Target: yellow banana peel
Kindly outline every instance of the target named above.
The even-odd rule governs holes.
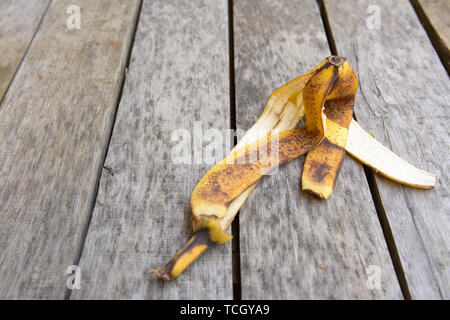
[[[339,70],[338,79],[334,85],[332,93],[326,99],[324,112],[327,118],[326,123],[326,135],[322,142],[313,150],[308,153],[304,163],[302,175],[302,190],[307,191],[321,198],[325,199],[329,197],[333,189],[340,169],[343,163],[345,153],[344,148],[346,144],[350,124],[352,120],[354,99],[358,85],[357,77],[348,62],[345,62]]]
[[[352,119],[354,99],[357,89],[357,79],[353,70],[345,58],[338,56],[330,56],[309,72],[287,83],[273,92],[259,118],[227,156],[213,167],[200,179],[191,196],[191,204],[194,234],[185,246],[177,252],[163,268],[149,271],[162,279],[171,279],[176,277],[214,243],[222,244],[233,238],[226,231],[240,208],[263,175],[276,167],[307,153],[302,176],[302,189],[325,199],[331,194],[344,158],[345,151],[383,175],[403,184],[421,188],[432,188],[435,183],[434,175],[418,169],[401,159],[379,143]],[[295,129],[304,116],[307,122],[303,128]]]

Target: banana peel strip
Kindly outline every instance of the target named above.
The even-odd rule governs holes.
[[[346,144],[348,135],[349,127],[352,120],[354,100],[358,85],[358,80],[351,66],[346,61],[339,70],[338,78],[334,85],[332,93],[326,99],[324,112],[327,118],[326,123],[327,128],[325,137],[319,146],[308,152],[304,162],[302,176],[302,190],[309,192],[320,198],[327,199],[331,194],[344,160],[345,152],[344,148]]]
[[[197,185],[191,197],[194,234],[185,246],[177,252],[163,268],[149,271],[162,279],[171,279],[176,277],[203,253],[213,243],[225,243],[233,237],[225,232],[237,213],[264,173],[272,168],[308,152],[305,165],[312,160],[321,162],[328,166],[331,179],[325,179],[324,184],[312,185],[304,182],[316,173],[318,168],[302,172],[302,188],[323,198],[327,198],[332,190],[342,163],[344,150],[363,163],[385,176],[400,183],[420,188],[432,188],[435,183],[435,175],[416,168],[400,158],[378,142],[368,133],[363,130],[351,117],[354,97],[357,87],[357,80],[353,79],[354,73],[345,58],[331,55],[311,71],[287,83],[272,93],[263,112],[255,123],[246,133],[227,157],[209,170]],[[251,164],[239,164],[238,159],[248,160],[252,151],[265,145],[269,151],[268,141],[276,141],[276,146],[283,154],[283,147],[286,152],[274,163],[265,161]],[[347,110],[344,123],[335,120],[331,115],[336,98],[342,99],[337,106]],[[339,151],[331,159],[323,157],[324,153],[319,150],[331,142]],[[304,116],[306,116],[306,126],[300,129],[295,129]],[[322,84],[322,91],[311,89]],[[322,93],[322,99],[319,104],[317,97]],[[327,90],[323,90],[324,82],[328,85]],[[339,89],[339,81],[344,86]],[[341,82],[344,77],[347,81]],[[328,113],[329,119],[324,115]]]
[[[359,124],[354,120],[352,120],[345,149],[348,153],[364,164],[370,167],[380,174],[396,182],[413,187],[427,189],[434,187],[436,182],[436,176],[432,174],[417,168],[399,157],[380,143],[370,134],[363,130]]]

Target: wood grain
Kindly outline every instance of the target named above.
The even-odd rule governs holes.
[[[172,135],[176,129],[181,129],[191,136],[191,145],[202,144],[202,137],[194,136],[194,126],[199,125],[205,134],[204,147],[209,136],[205,130],[215,128],[223,135],[230,124],[227,1],[172,0],[155,1],[144,1],[133,48],[130,66],[113,133],[100,183],[99,191],[88,234],[80,263],[85,285],[81,290],[72,292],[72,299],[232,299],[231,243],[210,249],[179,277],[170,281],[161,280],[148,273],[149,267],[156,268],[163,266],[179,248],[186,243],[191,232],[189,199],[195,184],[212,164],[176,164],[171,155],[179,141],[179,137],[172,141]]]
[[[0,295],[2,299],[63,298],[66,290],[66,269],[75,261],[75,252],[91,206],[98,174],[110,132],[138,8],[138,1],[103,0],[99,1],[77,0],[82,16],[80,30],[69,30],[66,24],[67,8],[73,1],[53,1],[19,71],[5,96],[0,112]]]
[[[299,190],[303,159],[296,160],[280,168],[275,175],[264,177],[240,211],[240,238],[242,293],[242,299],[289,299],[402,298],[401,293],[387,249],[362,167],[348,156],[345,161],[333,193],[325,202]],[[266,1],[234,0],[234,24],[236,76],[236,94],[237,128],[245,130],[251,126],[260,114],[271,92],[289,80],[308,71],[330,54],[318,7],[315,1]],[[379,266],[381,271],[381,289],[372,291],[367,285],[368,275],[365,270],[371,265]]]
[[[446,68],[448,73],[450,73],[450,2],[445,0],[413,0],[411,1],[426,31]]]
[[[0,103],[3,97],[13,78],[33,37],[44,14],[51,0],[5,0],[0,2],[0,43],[2,44],[0,47]]]
[[[450,95],[450,83],[447,75],[409,2],[405,0],[361,0],[356,3],[351,0],[325,2],[331,28],[338,53],[347,57],[357,73],[360,81],[360,89],[356,101],[355,113],[361,126],[401,157],[418,167],[437,175],[437,186],[430,190],[422,190],[405,187],[376,175],[376,183],[382,204],[381,210],[387,215],[412,299],[448,299],[450,295],[450,277],[449,273],[450,259],[450,218],[450,198],[448,185],[450,168],[449,148],[450,142],[448,130]],[[380,28],[368,29],[366,22],[368,5],[378,6],[380,13]]]

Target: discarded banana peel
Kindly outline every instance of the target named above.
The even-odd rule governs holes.
[[[418,169],[401,159],[379,143],[352,119],[354,97],[357,89],[357,79],[346,59],[338,56],[330,56],[311,71],[287,83],[272,93],[261,116],[226,157],[212,168],[200,179],[191,196],[191,204],[194,234],[185,246],[177,252],[163,268],[157,270],[151,269],[150,272],[163,279],[171,279],[176,277],[203,253],[213,243],[225,243],[233,237],[225,232],[240,208],[264,174],[277,166],[294,159],[308,152],[302,176],[302,188],[322,198],[327,198],[331,193],[344,158],[344,149],[357,159],[397,182],[421,188],[431,188],[435,183],[434,175]],[[299,129],[295,129],[305,115],[307,124]]]
[[[324,111],[327,118],[326,123],[326,135],[321,144],[308,153],[304,163],[302,175],[302,190],[307,191],[321,198],[327,199],[330,195],[334,187],[339,171],[342,166],[345,154],[344,148],[347,141],[348,129],[352,120],[354,99],[358,86],[358,82],[355,74],[349,63],[344,63],[339,70],[338,78],[333,88],[333,92],[327,98]]]
[[[230,240],[231,236],[226,233],[220,222],[226,225],[232,221],[241,204],[245,201],[246,197],[240,198],[239,206],[233,203],[241,194],[255,185],[264,174],[274,167],[300,156],[311,150],[319,144],[325,136],[326,124],[326,118],[323,112],[326,98],[333,91],[333,85],[338,77],[338,70],[346,60],[340,57],[329,57],[311,72],[288,83],[285,87],[275,91],[272,95],[263,113],[254,126],[256,130],[250,129],[246,137],[246,143],[242,148],[237,148],[212,168],[200,179],[191,196],[191,205],[193,220],[194,238],[207,227],[210,235],[214,235],[217,242],[224,242]],[[189,243],[174,256],[164,268],[157,270],[150,270],[153,274],[166,279],[176,277],[180,272],[181,266],[186,267],[198,257],[199,247],[203,248],[208,245],[205,241],[192,245],[195,241],[191,239]],[[300,129],[282,130],[282,126],[293,126],[298,124],[288,120],[289,125],[284,121],[276,133],[273,132],[287,111],[285,105],[294,100],[301,100],[306,118],[306,125]],[[270,134],[261,139],[257,139],[261,134],[257,125],[265,128]],[[233,207],[234,214],[230,216],[228,212],[229,207]],[[302,91],[302,99],[298,98],[298,91]],[[264,155],[259,151],[265,150]],[[292,105],[287,107],[293,109]]]

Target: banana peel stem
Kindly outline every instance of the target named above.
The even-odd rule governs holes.
[[[159,269],[150,269],[149,272],[160,278],[167,280],[175,278],[180,274],[205,251],[209,247],[213,244],[210,238],[209,230],[207,228],[203,228],[194,233],[194,234],[186,244],[186,245],[179,250],[169,261],[165,266]]]

